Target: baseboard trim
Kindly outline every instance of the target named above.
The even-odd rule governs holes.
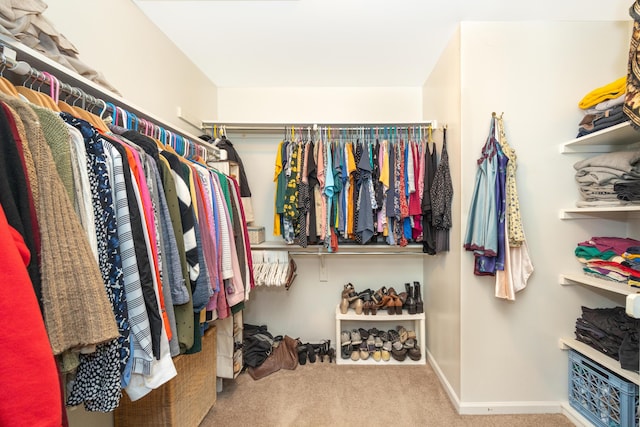
[[[577,411],[577,410],[570,406],[569,402],[561,402],[561,413],[567,417],[575,426],[580,427],[589,427],[593,425],[590,421]]]
[[[456,410],[456,412],[460,413],[460,401],[455,391],[442,371],[439,366],[432,354],[427,350],[427,359],[437,376],[444,388],[450,400],[454,406]]]
[[[562,410],[560,402],[538,401],[523,401],[521,402],[470,402],[462,403],[459,410],[459,414],[464,415],[477,415],[532,414],[538,414],[561,413]]]
[[[427,357],[429,362],[445,390],[457,412],[461,415],[485,415],[508,414],[533,414],[556,413],[562,413],[566,415],[566,411],[561,402],[549,401],[513,402],[462,402],[445,376],[431,353],[427,349]],[[568,416],[577,426],[581,426],[580,421]]]

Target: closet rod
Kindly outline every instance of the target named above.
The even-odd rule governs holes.
[[[5,35],[0,34],[0,47],[2,51],[3,59],[7,66],[6,70],[23,75],[30,74],[32,78],[38,70],[46,70],[68,88],[78,91],[100,101],[112,104],[158,127],[177,135],[181,135],[185,139],[205,149],[207,158],[219,158],[224,156],[220,149],[194,135],[164,121],[136,106],[128,102],[118,95],[104,88],[71,70],[57,63],[49,58],[21,43],[11,39]],[[40,72],[41,80],[48,84],[48,80]],[[72,82],[71,85],[65,82]]]
[[[375,129],[393,128],[402,130],[411,129],[417,127],[430,127],[435,130],[437,127],[437,120],[430,120],[430,121],[407,123],[339,123],[335,124],[305,123],[230,123],[207,121],[203,121],[202,128],[205,131],[210,131],[216,128],[231,131],[259,132],[261,131],[268,132],[281,133],[286,129],[317,130],[323,128],[339,131],[343,130],[347,130],[351,131],[364,129],[368,130]]]

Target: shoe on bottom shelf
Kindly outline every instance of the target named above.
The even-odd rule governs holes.
[[[408,350],[406,349],[400,341],[397,341],[393,343],[391,352],[391,356],[397,361],[404,361],[406,358]]]
[[[360,355],[359,348],[356,346],[349,346],[351,347],[351,351],[350,358],[352,361],[356,361],[360,360]]]
[[[382,352],[378,347],[372,354],[371,352],[371,356],[376,362],[380,362],[382,358]]]
[[[369,354],[367,343],[363,341],[360,346],[359,356],[361,360],[366,360],[369,358],[370,352]]]
[[[391,359],[392,343],[389,341],[385,341],[382,347],[381,352],[381,359],[386,362],[387,362]]]
[[[344,359],[348,359],[351,357],[352,351],[351,346],[349,345],[343,345],[341,348],[341,358]]]
[[[418,361],[421,359],[422,355],[420,349],[418,345],[416,345],[412,348],[408,349],[407,353],[410,359],[414,361]]]
[[[351,338],[351,344],[355,347],[359,346],[362,342],[363,342],[360,334],[358,330],[354,329],[351,332],[350,336]]]
[[[351,344],[351,336],[349,331],[345,330],[344,329],[341,333],[341,344],[342,346],[346,346]]]

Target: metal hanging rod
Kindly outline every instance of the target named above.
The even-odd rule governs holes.
[[[0,34],[0,65],[3,71],[8,71],[48,85],[53,84],[49,76],[34,67],[37,67],[42,70],[52,70],[49,74],[60,83],[60,91],[65,92],[82,103],[81,107],[85,109],[87,103],[91,105],[106,107],[115,116],[123,111],[134,118],[139,124],[141,129],[146,125],[151,126],[168,139],[182,137],[186,145],[194,144],[194,149],[201,146],[203,157],[210,158],[220,158],[220,149],[196,136],[167,123],[131,104],[112,92],[105,89],[93,82],[67,69],[41,54]],[[18,59],[18,53],[23,57],[27,58],[28,62]],[[73,84],[66,83],[61,80],[71,81]],[[63,76],[62,80],[57,76]]]
[[[208,121],[203,121],[202,128],[205,131],[211,131],[215,128],[222,130],[244,132],[258,132],[281,133],[286,130],[293,129],[295,130],[300,129],[307,131],[312,131],[329,129],[332,131],[347,131],[368,130],[375,129],[379,130],[390,129],[403,130],[412,129],[420,127],[430,127],[435,130],[438,126],[437,120],[430,120],[430,121],[406,123],[339,123],[335,124],[285,123],[228,123]]]

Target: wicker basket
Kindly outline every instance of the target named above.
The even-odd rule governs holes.
[[[265,227],[261,226],[248,226],[247,228],[251,245],[256,245],[261,243],[265,241]]]
[[[202,343],[202,351],[195,354],[177,356],[173,359],[177,372],[177,376],[157,389],[135,402],[131,402],[125,392],[115,413],[115,427],[121,427],[164,426],[197,427],[216,402],[216,336],[215,325],[211,325],[205,333]]]

